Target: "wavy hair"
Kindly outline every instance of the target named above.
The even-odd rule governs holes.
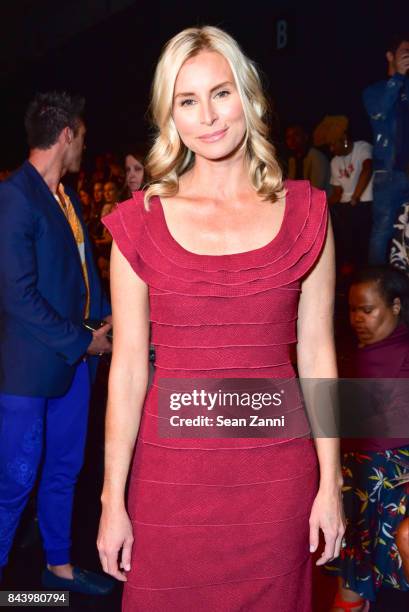
[[[220,53],[229,63],[243,107],[246,124],[246,135],[243,145],[246,150],[251,182],[256,192],[266,200],[274,202],[284,195],[282,171],[276,158],[274,146],[268,141],[269,129],[267,121],[269,106],[263,91],[260,77],[253,62],[244,55],[236,41],[227,33],[216,27],[206,26],[198,28],[187,28],[168,41],[163,50],[156,69],[152,87],[151,112],[156,132],[154,141],[146,160],[146,170],[149,180],[145,195],[145,206],[148,207],[150,199],[155,196],[169,197],[177,194],[179,185],[179,177],[194,164],[194,153],[186,147],[180,138],[172,116],[174,89],[177,76],[184,62],[204,50]]]

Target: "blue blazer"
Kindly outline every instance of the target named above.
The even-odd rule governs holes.
[[[374,170],[384,170],[389,171],[393,169],[395,161],[396,149],[396,139],[398,102],[400,98],[409,100],[409,77],[396,73],[387,80],[380,81],[366,88],[363,94],[364,105],[370,118],[373,131],[373,154]]]
[[[0,392],[16,395],[38,397],[54,397],[62,395],[68,390],[74,375],[76,364],[83,357],[92,338],[92,333],[82,326],[86,296],[86,290],[78,248],[72,232],[63,212],[42,177],[30,162],[26,161],[9,179],[0,184]],[[110,313],[110,307],[102,291],[88,235],[82,219],[81,207],[74,191],[67,189],[84,229],[86,258],[90,290],[90,318],[99,319]],[[96,373],[97,358],[88,358],[91,377]]]

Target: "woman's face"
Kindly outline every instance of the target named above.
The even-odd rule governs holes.
[[[239,148],[246,134],[246,122],[242,104],[229,63],[223,56],[216,52],[203,51],[188,60],[182,65],[175,83],[173,107],[173,118],[180,137],[186,147],[198,156],[211,160],[216,160],[228,157]]]
[[[88,206],[91,204],[91,200],[90,196],[87,191],[83,190],[80,190],[79,192],[79,196],[80,200],[83,205],[84,206]]]
[[[94,200],[97,204],[101,203],[103,199],[103,184],[99,182],[98,182],[94,184],[93,192]]]
[[[104,188],[103,192],[104,196],[104,199],[107,204],[113,204],[117,201],[118,197],[118,192],[116,186],[113,182],[108,182],[104,184]]]
[[[126,156],[125,161],[126,183],[131,192],[134,192],[140,189],[143,179],[144,172],[144,168],[141,162],[137,160],[134,156],[130,154]]]
[[[360,345],[372,344],[381,340],[389,336],[395,329],[399,321],[399,315],[401,307],[399,298],[395,298],[393,305],[389,306],[379,292],[375,282],[371,281],[369,282],[353,284],[349,293],[349,302],[350,322],[358,338]]]
[[[329,148],[333,155],[340,156],[345,156],[347,151],[347,147],[344,145],[349,142],[348,141],[346,132],[337,139],[335,139],[330,143]]]

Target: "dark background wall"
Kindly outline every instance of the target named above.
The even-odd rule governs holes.
[[[82,93],[87,98],[88,156],[107,150],[121,152],[133,144],[146,140],[150,136],[146,115],[150,84],[156,60],[164,41],[184,27],[206,23],[219,26],[230,32],[263,70],[279,123],[275,130],[275,137],[279,142],[282,129],[288,121],[299,121],[312,128],[326,113],[342,113],[350,116],[355,136],[370,138],[369,126],[361,101],[362,88],[385,75],[385,45],[389,34],[404,27],[409,30],[409,2],[391,1],[346,0],[342,2],[250,0],[244,2],[167,0],[138,1],[126,0],[85,0],[33,1],[2,3],[0,33],[0,64],[3,70],[0,104],[0,167],[17,165],[26,155],[23,121],[25,105],[36,91],[59,88]],[[289,37],[286,49],[277,49],[276,25],[279,19],[286,19]]]

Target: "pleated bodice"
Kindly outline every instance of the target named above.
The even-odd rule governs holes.
[[[143,192],[134,193],[133,198],[122,203],[104,221],[118,246],[137,274],[148,284],[152,341],[156,355],[154,380],[146,401],[140,436],[149,441],[157,440],[158,390],[163,379],[190,378],[266,378],[290,379],[295,376],[290,357],[290,346],[296,342],[297,312],[302,280],[314,264],[322,248],[327,224],[325,194],[311,188],[307,181],[288,181],[284,216],[278,235],[265,246],[244,253],[216,256],[194,254],[183,248],[169,233],[160,199],[154,197],[148,212],[143,205]],[[300,435],[308,433],[303,407],[299,405]],[[247,445],[249,440],[232,439],[228,443],[229,447]],[[265,445],[272,440],[252,439],[252,445]],[[216,447],[218,440],[205,440],[210,447]],[[176,447],[180,441],[174,440],[168,443]]]
[[[263,247],[243,253],[219,256],[197,255],[186,250],[170,235],[159,198],[154,198],[148,212],[143,206],[143,192],[136,192],[132,199],[119,204],[115,212],[103,219],[118,246],[136,272],[149,286],[151,337],[156,353],[156,376],[177,377],[285,377],[294,376],[289,356],[289,346],[296,341],[297,310],[302,279],[313,265],[322,247],[326,229],[325,194],[311,188],[306,181],[286,181],[287,193],[284,217],[279,231],[275,238]]]

